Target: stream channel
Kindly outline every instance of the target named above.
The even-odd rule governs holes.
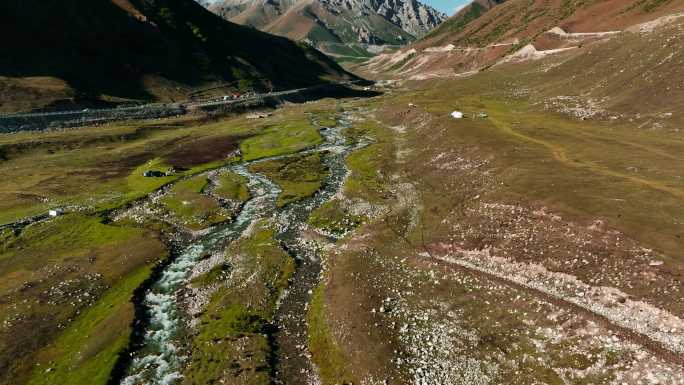
[[[179,304],[179,292],[187,284],[193,267],[203,255],[222,250],[231,242],[239,238],[251,223],[262,218],[273,217],[277,228],[277,238],[289,254],[296,259],[298,267],[276,313],[274,340],[278,346],[273,380],[277,383],[306,383],[315,379],[316,375],[312,363],[301,351],[306,344],[306,310],[311,291],[318,282],[321,268],[320,260],[315,250],[299,237],[311,212],[331,198],[340,190],[347,172],[345,161],[347,155],[364,144],[349,145],[343,133],[344,128],[350,127],[349,116],[346,111],[338,120],[335,127],[320,127],[312,117],[313,123],[317,125],[324,141],[321,145],[293,154],[264,158],[222,168],[246,177],[252,198],[245,203],[236,218],[231,222],[215,226],[175,254],[174,259],[162,270],[145,295],[141,304],[144,308],[145,320],[139,324],[145,329],[136,331],[142,336],[141,341],[136,345],[120,383],[122,385],[173,385],[180,381],[185,360],[182,337],[186,327],[183,308]],[[276,209],[276,200],[281,191],[279,186],[264,176],[249,171],[249,166],[255,163],[314,153],[326,152],[325,162],[329,172],[322,189],[313,196],[288,205],[281,209]]]

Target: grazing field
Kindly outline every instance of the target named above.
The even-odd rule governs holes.
[[[513,194],[543,201],[564,211],[568,215],[580,217],[594,216],[661,251],[674,256],[680,256],[684,243],[681,224],[678,219],[683,215],[684,180],[682,174],[684,159],[680,155],[684,142],[678,133],[668,130],[646,130],[624,120],[574,119],[557,113],[541,111],[524,98],[511,98],[508,88],[492,93],[490,86],[494,84],[506,84],[508,77],[505,73],[492,73],[459,82],[458,92],[449,91],[449,87],[402,96],[402,101],[417,101],[420,110],[434,115],[443,129],[451,131],[450,140],[455,144],[477,145],[483,155],[489,153],[496,161],[507,188],[499,193],[511,198]],[[464,111],[467,119],[456,121],[448,117],[449,112],[456,109]],[[487,112],[487,119],[471,118],[480,112]]]
[[[214,190],[215,194],[223,198],[243,202],[250,198],[250,194],[246,185],[247,181],[246,178],[231,172],[224,172],[219,175],[218,185]]]
[[[3,135],[0,142],[4,159],[0,167],[7,178],[0,191],[2,197],[0,223],[11,222],[19,218],[44,212],[50,207],[72,206],[98,209],[116,207],[128,201],[142,197],[166,183],[195,172],[218,165],[217,161],[225,162],[225,156],[237,147],[232,143],[220,150],[203,154],[203,159],[196,159],[195,149],[207,140],[223,140],[226,134],[238,137],[250,129],[246,123],[244,128],[232,124],[218,123],[198,124],[185,119],[154,122],[138,122],[62,131],[26,134]],[[170,167],[177,167],[177,172],[170,177],[156,178],[144,178],[143,173],[148,170],[165,171]]]
[[[17,234],[9,234],[3,238],[0,254],[0,274],[3,278],[1,293],[3,305],[0,309],[3,321],[1,335],[3,373],[23,381],[33,372],[31,383],[54,383],[59,377],[68,382],[69,376],[103,376],[112,366],[121,348],[126,348],[133,316],[130,300],[133,291],[149,276],[151,267],[168,254],[156,233],[145,230],[106,225],[96,216],[70,214],[50,221],[29,226]],[[105,335],[98,332],[104,328],[112,333]]]
[[[312,195],[321,188],[323,181],[327,174],[327,169],[323,162],[322,154],[318,153],[279,160],[268,161],[259,163],[251,167],[252,171],[265,175],[278,184],[281,188],[282,192],[278,198],[277,206],[282,207],[288,204]]]
[[[104,296],[75,320],[53,343],[39,353],[39,361],[28,384],[83,383],[106,384],[120,353],[129,347],[131,330],[134,319],[134,309],[130,301],[134,292],[150,275],[151,271],[150,267],[144,267],[130,275],[106,292]]]
[[[199,230],[218,223],[226,221],[233,215],[229,210],[221,206],[219,202],[203,194],[209,184],[209,180],[204,176],[197,176],[175,183],[161,201],[172,213],[178,219],[189,228],[195,230]]]

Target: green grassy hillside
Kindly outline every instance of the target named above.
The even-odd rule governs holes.
[[[469,23],[478,18],[495,6],[504,2],[505,0],[483,0],[478,1],[474,1],[461,10],[452,17],[445,21],[423,38],[429,39],[434,37],[457,33],[464,29]]]

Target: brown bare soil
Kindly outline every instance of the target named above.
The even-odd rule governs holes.
[[[199,139],[187,138],[177,143],[166,157],[167,162],[175,168],[186,169],[202,164],[225,159],[228,154],[238,149],[239,142],[246,138],[243,136],[220,136],[216,137],[204,137]]]

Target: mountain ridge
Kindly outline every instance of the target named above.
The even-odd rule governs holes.
[[[446,19],[446,15],[415,0],[221,0],[210,4],[203,3],[213,12],[228,20],[296,40],[306,41],[332,56],[371,56],[373,48],[368,46],[403,45],[429,32]]]
[[[13,0],[0,5],[3,21],[0,27],[4,36],[17,36],[6,42],[4,54],[0,53],[0,111],[11,112],[49,106],[59,101],[90,100],[96,103],[117,103],[135,101],[171,101],[185,98],[194,89],[228,82],[236,89],[288,89],[335,80],[346,80],[354,78],[331,60],[310,47],[223,20],[191,0],[113,0],[104,2]],[[268,60],[275,55],[280,60]]]

